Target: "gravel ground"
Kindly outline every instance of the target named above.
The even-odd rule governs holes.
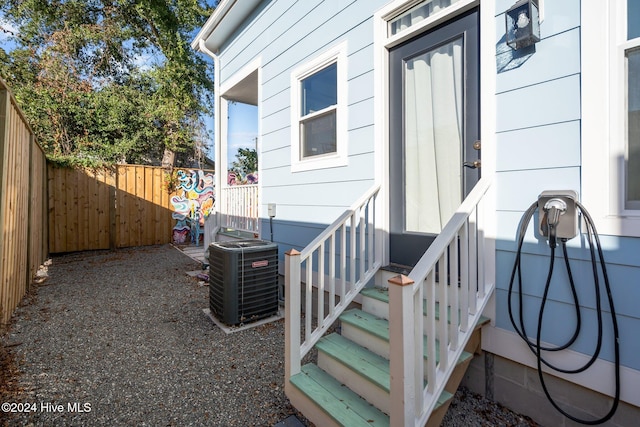
[[[208,288],[185,274],[199,268],[199,264],[169,245],[153,247],[79,253],[53,257],[44,282],[36,287],[17,311],[11,325],[2,333],[0,392],[3,402],[13,402],[23,413],[0,412],[0,424],[12,426],[107,425],[166,426],[206,425],[211,426],[272,426],[293,414],[308,424],[290,404],[283,391],[284,361],[284,322],[280,321],[226,335],[201,311],[208,306]],[[530,421],[463,389],[458,392],[443,426],[532,426]]]

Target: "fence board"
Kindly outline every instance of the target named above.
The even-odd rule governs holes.
[[[158,167],[130,165],[119,165],[111,170],[101,170],[97,171],[62,169],[49,165],[49,226],[51,230],[48,249],[53,253],[160,244],[171,242],[174,221],[171,215],[170,195],[164,186],[164,169]]]
[[[0,322],[7,323],[16,307],[26,292],[36,271],[46,258],[46,228],[43,220],[46,213],[46,199],[44,186],[46,182],[45,158],[43,152],[33,137],[33,133],[5,83],[0,79]]]
[[[43,150],[37,143],[29,126],[4,82],[0,79],[0,323],[8,322],[15,308],[26,292],[33,277],[50,252],[54,253],[167,243],[171,241],[174,222],[171,215],[170,194],[164,188],[164,170],[156,167],[122,165],[110,170],[87,171],[58,168],[47,164]]]

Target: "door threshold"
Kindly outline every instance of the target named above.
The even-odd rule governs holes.
[[[396,263],[391,263],[387,265],[382,267],[381,266],[381,270],[389,271],[390,272],[399,274],[408,275],[411,271],[413,268],[413,266],[404,265]]]

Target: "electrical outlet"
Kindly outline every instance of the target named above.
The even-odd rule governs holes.
[[[276,215],[276,204],[274,203],[269,203],[268,206],[268,214],[269,218],[274,218]]]
[[[538,202],[539,224],[539,234],[545,237],[549,237],[549,227],[548,222],[551,215],[557,215],[556,236],[557,239],[570,239],[574,237],[578,234],[578,216],[576,207],[576,203],[578,196],[577,192],[573,190],[551,190],[549,191],[544,191],[539,195]]]

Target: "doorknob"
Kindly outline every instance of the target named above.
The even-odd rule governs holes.
[[[463,166],[469,168],[473,169],[477,169],[481,167],[481,161],[477,160],[472,162],[467,161],[463,163]]]

